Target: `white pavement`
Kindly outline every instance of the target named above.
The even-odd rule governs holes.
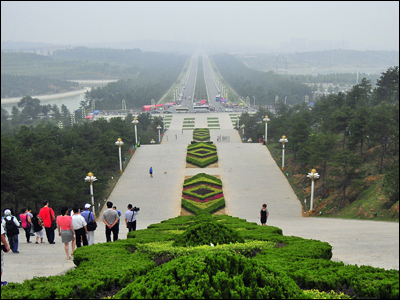
[[[272,158],[266,147],[256,143],[241,143],[237,131],[233,130],[232,123],[228,113],[207,113],[203,114],[174,114],[169,128],[161,145],[143,145],[137,150],[109,198],[124,215],[128,203],[141,208],[137,219],[137,229],[145,229],[148,225],[178,216],[181,210],[181,194],[184,177],[202,172],[221,176],[226,202],[226,213],[259,224],[259,212],[263,203],[267,203],[270,215],[267,224],[281,228],[284,234],[325,241],[333,246],[333,260],[342,261],[347,264],[368,265],[390,269],[399,269],[399,224],[395,222],[366,221],[324,218],[303,218],[300,203],[280,169]],[[20,254],[6,254],[3,281],[20,282],[24,279],[36,276],[47,276],[59,274],[74,266],[72,262],[66,260],[63,245],[57,236],[55,245],[37,245],[24,243],[24,235],[20,233]],[[212,140],[216,144],[219,157],[218,168],[185,168],[186,149],[192,138],[192,130],[182,130],[183,118],[196,117],[195,127],[207,127],[207,117],[218,117],[220,129],[210,130]],[[105,242],[104,227],[100,221],[95,237],[96,242]],[[125,238],[127,233],[122,215],[122,222],[120,228],[120,238]],[[217,136],[229,136],[231,141],[217,142]],[[149,169],[152,165],[154,171],[153,178],[150,178]]]

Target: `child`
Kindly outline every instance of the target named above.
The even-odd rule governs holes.
[[[38,242],[39,238],[41,239],[41,243],[45,243],[43,240],[44,234],[42,224],[43,226],[42,220],[38,217],[38,213],[36,212],[34,212],[31,220],[33,225],[34,232],[36,233],[36,244],[40,244]]]

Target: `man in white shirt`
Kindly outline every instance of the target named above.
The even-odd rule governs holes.
[[[82,216],[81,215],[79,210],[77,206],[74,206],[73,209],[74,214],[72,217],[72,224],[75,231],[76,239],[76,245],[77,247],[81,247],[81,242],[83,242],[83,246],[89,245],[88,244],[87,236],[88,232],[86,226],[87,224],[84,217]]]
[[[125,213],[125,222],[129,232],[132,231],[136,230],[136,215],[139,213],[136,211],[132,211],[132,205],[130,204],[128,204],[127,209],[128,209]]]

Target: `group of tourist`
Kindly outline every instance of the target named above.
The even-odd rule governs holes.
[[[49,201],[44,201],[43,206],[38,213],[32,212],[30,208],[23,208],[19,216],[19,221],[12,213],[10,209],[5,209],[1,224],[1,240],[2,244],[1,263],[1,272],[3,272],[3,252],[7,252],[12,251],[12,253],[18,254],[18,238],[20,226],[25,232],[26,243],[31,243],[30,238],[36,235],[36,239],[35,244],[43,243],[44,233],[45,231],[48,244],[55,244],[55,235],[54,231],[57,230],[65,249],[67,260],[71,260],[76,247],[86,246],[94,244],[94,232],[97,227],[96,219],[91,209],[91,205],[86,203],[81,211],[77,205],[70,209],[64,206],[60,209],[60,214],[56,218],[54,210],[49,205]],[[102,220],[105,225],[106,242],[111,242],[111,232],[113,235],[113,241],[118,240],[119,228],[121,213],[109,200],[106,204],[107,208],[103,213]],[[125,215],[125,224],[129,232],[136,229],[136,219],[139,209],[129,204]],[[2,286],[8,283],[2,282]],[[5,236],[9,237],[7,242]],[[71,252],[69,248],[71,242]]]

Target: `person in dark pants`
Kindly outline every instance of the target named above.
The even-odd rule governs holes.
[[[103,222],[106,226],[106,240],[107,242],[111,242],[111,231],[113,234],[113,241],[119,240],[118,239],[118,228],[114,225],[116,225],[119,219],[117,211],[112,209],[113,203],[109,201],[105,204],[107,205],[107,210],[104,211],[102,216]]]
[[[29,215],[27,214],[27,210],[26,208],[22,208],[20,216],[21,224],[22,228],[25,230],[25,234],[27,242],[27,243],[31,243],[30,239],[31,223],[31,219]]]
[[[118,211],[116,206],[113,206],[113,210],[117,211],[118,215],[118,221],[116,225],[114,225],[118,228],[115,229],[119,235],[120,220],[121,213],[119,210]]]
[[[260,213],[261,224],[264,226],[265,226],[269,215],[269,213],[267,209],[267,204],[263,204]]]
[[[127,209],[128,209],[125,214],[125,218],[126,228],[128,228],[128,232],[137,230],[136,229],[136,215],[139,213],[136,211],[132,211],[133,206],[131,205],[133,204],[128,204]]]
[[[87,224],[85,218],[81,216],[79,208],[75,205],[73,208],[74,215],[72,217],[72,225],[74,229],[76,238],[76,245],[77,247],[81,247],[81,243],[83,243],[83,247],[88,245],[87,235],[88,233],[87,228]]]
[[[150,176],[152,179],[153,177],[153,169],[151,166],[149,170]]]
[[[44,207],[39,211],[39,218],[41,218],[43,222],[43,224],[45,228],[47,239],[50,244],[55,244],[54,239],[55,238],[54,229],[51,229],[51,225],[54,220],[55,220],[55,215],[53,209],[49,207],[49,203],[46,199],[43,203]]]

